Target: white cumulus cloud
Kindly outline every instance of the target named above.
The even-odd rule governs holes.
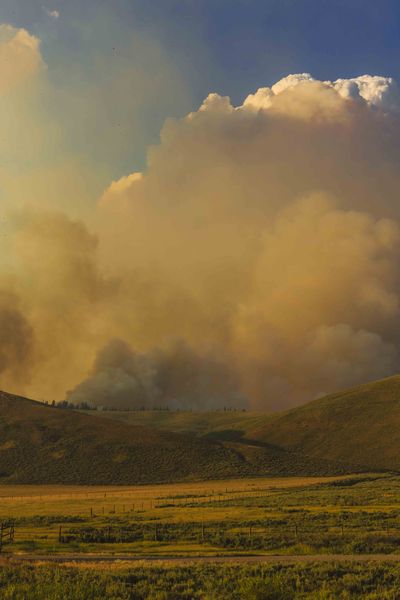
[[[354,100],[365,101],[368,105],[391,111],[398,111],[400,108],[400,97],[398,85],[394,79],[390,77],[365,75],[348,79],[339,79],[333,82],[329,81],[325,81],[317,82],[321,85],[336,91],[344,98]],[[258,89],[254,94],[250,94],[243,103],[243,107],[255,109],[267,109],[272,106],[274,97],[305,83],[314,83],[317,81],[308,73],[289,75],[276,83],[270,88],[266,87]]]

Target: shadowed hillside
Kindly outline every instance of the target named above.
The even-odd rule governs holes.
[[[210,464],[214,464],[217,475],[222,475],[232,467],[230,453],[220,446],[142,427],[136,427],[95,418],[72,411],[65,411],[4,393],[0,393],[0,472],[2,479],[11,482],[36,483],[100,483],[121,484],[166,481],[194,476],[205,477],[209,472]]]
[[[228,435],[230,431],[233,437],[247,436],[250,431],[260,429],[275,416],[264,413],[240,411],[180,411],[158,410],[142,410],[132,411],[106,410],[97,412],[90,411],[86,414],[95,414],[99,416],[130,424],[156,428],[164,431],[201,436],[207,436]]]
[[[289,448],[315,458],[322,457],[329,460],[351,462],[372,468],[400,470],[400,376],[398,375],[349,389],[343,392],[332,394],[302,406],[274,416],[252,431],[252,437]]]
[[[274,447],[293,451],[295,455],[310,459],[324,459],[335,465],[344,464],[371,469],[400,470],[400,376],[394,376],[330,395],[294,409],[273,415],[243,412],[222,412],[204,413],[156,411],[121,412],[113,411],[99,413],[109,418],[137,425],[150,425],[164,431],[192,433],[202,438],[224,441],[233,440],[243,448],[247,444],[270,444]]]
[[[334,465],[322,460],[309,459],[263,442],[241,442],[228,432],[224,439],[201,438],[162,431],[153,428],[122,423],[100,417],[43,405],[27,399],[0,392],[0,481],[11,483],[125,484],[150,483],[257,475],[320,475],[350,472],[344,465]]]

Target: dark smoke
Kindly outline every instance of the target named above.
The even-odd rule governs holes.
[[[6,372],[14,378],[20,377],[25,380],[29,379],[29,374],[33,358],[34,348],[34,334],[32,328],[27,320],[20,310],[17,305],[17,299],[11,294],[0,292],[0,373],[2,376]]]
[[[145,354],[137,353],[122,339],[114,339],[101,349],[96,358],[92,369],[87,379],[67,393],[66,400],[75,404],[85,403],[106,408],[133,409],[145,408],[149,409],[158,408],[212,410],[224,407],[242,408],[246,405],[246,401],[239,391],[239,385],[233,372],[222,362],[210,355],[202,356],[181,341],[175,343],[167,350],[156,349]]]

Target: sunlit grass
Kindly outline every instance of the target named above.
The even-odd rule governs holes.
[[[400,541],[400,478],[381,474],[333,478],[267,478],[128,487],[3,486],[0,490],[0,519],[6,522],[15,520],[15,543],[5,545],[3,552],[37,554],[112,554],[137,556],[180,556],[277,553],[382,552],[396,551]]]

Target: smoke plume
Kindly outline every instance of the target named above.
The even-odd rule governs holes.
[[[228,406],[238,408],[244,405],[245,401],[238,393],[238,383],[234,375],[226,365],[219,363],[213,356],[201,357],[181,342],[176,342],[167,350],[156,349],[146,354],[135,353],[127,343],[118,339],[110,341],[98,354],[88,378],[67,394],[67,401],[78,404],[83,403],[109,408],[137,409],[141,408],[204,409],[212,410]]]
[[[324,393],[398,371],[399,259],[398,189],[399,101],[397,86],[391,79],[367,76],[349,81],[319,82],[306,75],[288,77],[271,88],[264,88],[247,98],[242,106],[233,107],[228,99],[212,93],[196,113],[166,123],[159,146],[150,150],[148,172],[132,175],[112,184],[100,200],[98,215],[101,261],[109,273],[124,273],[125,285],[134,272],[146,282],[138,288],[129,325],[140,344],[156,344],[174,334],[196,347],[210,346],[238,373],[241,391],[255,407],[280,407],[302,402]]]
[[[111,183],[98,200],[94,214],[85,216],[29,207],[29,192],[24,207],[8,209],[2,225],[0,279],[0,385],[44,400],[61,399],[118,407],[160,406],[206,408],[248,405],[259,409],[284,408],[342,388],[398,372],[400,345],[400,97],[397,85],[391,78],[366,76],[333,82],[314,80],[309,74],[288,76],[270,88],[261,88],[235,108],[228,98],[211,93],[198,110],[181,119],[167,120],[158,145],[149,149],[147,169]],[[7,73],[0,89],[10,103],[23,79],[44,75],[39,47],[34,39],[7,29],[0,38],[0,58],[18,49],[20,77]]]

